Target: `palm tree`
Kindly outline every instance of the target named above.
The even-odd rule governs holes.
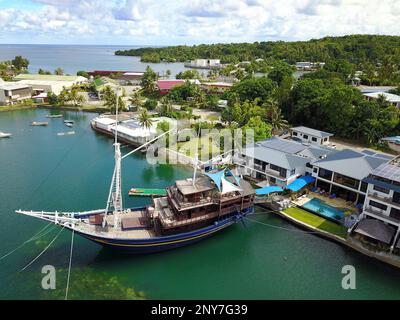
[[[132,105],[139,107],[138,108],[142,107],[143,103],[142,99],[142,95],[141,95],[140,91],[134,91],[130,96],[129,101],[131,104]]]
[[[272,128],[272,134],[275,135],[277,131],[281,131],[289,128],[289,126],[288,121],[284,119],[281,109],[278,107],[275,101],[268,101],[267,104],[266,121],[271,124]]]
[[[167,115],[167,116],[171,114],[173,109],[171,101],[166,97],[163,97],[161,101],[161,112],[159,112],[163,115]]]
[[[140,114],[138,118],[139,124],[140,124],[142,128],[149,129],[150,129],[153,123],[153,120],[152,120],[150,115],[145,108]]]

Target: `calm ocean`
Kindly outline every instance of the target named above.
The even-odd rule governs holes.
[[[113,53],[117,50],[136,48],[133,46],[128,47],[122,46],[76,45],[32,45],[0,44],[0,61],[12,59],[18,54],[30,60],[29,71],[33,73],[38,71],[39,67],[53,72],[56,68],[61,67],[65,73],[74,74],[78,71],[83,70],[87,71],[98,70],[145,71],[147,64],[162,75],[167,69],[171,70],[172,76],[185,69],[183,63],[162,63],[158,64],[148,63],[141,63],[139,57],[117,56]]]

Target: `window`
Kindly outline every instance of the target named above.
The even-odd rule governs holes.
[[[390,190],[374,185],[373,187],[373,191],[374,190],[384,193],[389,194]]]
[[[293,168],[290,172],[291,177],[293,175],[294,175],[296,170],[294,169]]]
[[[320,168],[318,176],[325,179],[330,180],[331,180],[333,172],[322,168]]]
[[[278,166],[271,164],[270,165],[270,169],[275,170],[273,171],[278,171],[280,176],[283,177],[287,178],[286,177],[287,170]]]
[[[378,208],[382,210],[386,210],[387,208],[387,206],[383,204],[376,202],[372,200],[370,200],[369,203],[371,206]]]
[[[305,139],[308,139],[308,135],[303,135],[304,140]]]
[[[337,183],[351,188],[358,189],[360,181],[356,179],[351,178],[341,174],[335,173],[334,177],[334,181]]]
[[[317,173],[318,172],[318,168],[314,168],[313,171],[315,173]]]
[[[313,137],[312,136],[312,140],[313,142],[317,142],[317,138]]]
[[[297,132],[293,132],[293,136],[298,136]]]
[[[314,168],[313,167],[309,162],[308,164],[307,162],[306,167],[310,168]]]
[[[400,220],[400,210],[395,208],[392,208],[390,212],[390,217],[395,219]]]
[[[362,182],[361,184],[361,188],[359,189],[363,192],[366,192],[367,190],[368,184],[366,182]]]
[[[398,203],[400,203],[400,193],[398,192],[394,192],[393,197],[393,202]]]

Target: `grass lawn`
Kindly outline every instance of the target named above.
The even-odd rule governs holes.
[[[339,225],[335,223],[313,214],[298,208],[290,208],[283,210],[284,213],[293,218],[311,226],[316,228],[336,235],[345,239],[347,234],[347,229],[343,226]]]
[[[178,142],[177,147],[178,147],[178,151],[190,157],[195,157],[196,147],[200,159],[208,159],[209,155],[214,156],[219,155],[220,151],[219,147],[210,141],[208,136],[200,137],[200,140],[196,137],[187,142]]]

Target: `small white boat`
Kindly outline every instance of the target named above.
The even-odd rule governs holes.
[[[63,132],[57,133],[58,136],[73,135],[75,134],[75,131],[70,131],[68,132]]]
[[[12,134],[11,133],[7,133],[3,132],[0,131],[0,138],[8,138],[12,136]]]
[[[54,115],[46,115],[46,118],[61,118],[64,116],[61,114],[58,114]]]
[[[74,124],[74,120],[64,120],[65,125],[67,123],[69,123]]]
[[[47,126],[48,124],[48,122],[38,122],[34,121],[33,123],[32,121],[30,125],[33,126]]]
[[[65,125],[71,128],[73,127],[73,124],[68,122],[69,123],[65,123]]]

